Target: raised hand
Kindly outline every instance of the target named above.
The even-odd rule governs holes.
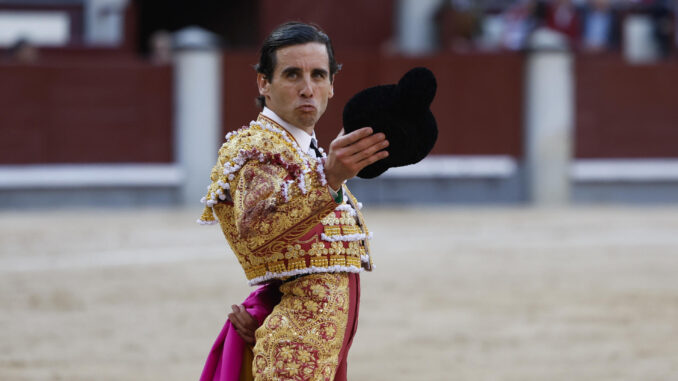
[[[366,166],[371,164],[388,156],[388,152],[383,150],[390,144],[383,133],[373,134],[372,127],[365,127],[345,135],[343,129],[330,145],[329,152],[325,165],[325,175],[329,186],[335,190],[339,189],[341,185],[344,181],[353,177]]]

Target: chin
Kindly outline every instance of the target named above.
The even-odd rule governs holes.
[[[313,127],[317,121],[318,119],[315,114],[314,112],[313,115],[303,115],[298,117],[297,119],[300,127]]]

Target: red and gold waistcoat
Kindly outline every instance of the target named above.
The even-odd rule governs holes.
[[[338,205],[330,195],[324,175],[323,159],[316,159],[302,151],[290,133],[270,119],[260,114],[258,119],[238,130],[226,135],[226,141],[220,149],[217,162],[212,170],[207,195],[202,199],[205,209],[198,222],[202,224],[219,223],[225,236],[252,286],[273,279],[284,279],[296,275],[325,272],[358,272],[372,269],[368,242],[370,235],[360,211],[361,205],[343,185],[344,201]]]

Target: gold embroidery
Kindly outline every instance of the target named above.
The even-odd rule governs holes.
[[[358,206],[359,202],[348,189],[347,187],[343,187],[350,201],[356,212],[356,216],[358,221],[358,224],[363,231],[366,236],[369,236],[369,231],[365,223],[363,215]],[[369,246],[369,240],[366,239],[362,241],[363,246],[361,248],[361,255],[368,255],[368,261],[364,267],[367,271],[371,271],[373,266],[372,259],[370,255],[369,256],[370,251]]]
[[[262,123],[273,123],[263,118],[250,127],[231,134],[219,151],[219,158],[211,173],[212,183],[207,194],[207,199],[214,200],[213,194],[228,193],[229,198],[205,209],[202,219],[208,221],[215,218],[220,222],[222,230],[248,279],[260,282],[265,280],[264,276],[285,277],[282,273],[304,269],[310,266],[327,267],[330,263],[362,267],[359,262],[349,261],[346,257],[358,257],[360,252],[356,242],[328,242],[320,240],[320,232],[336,237],[366,232],[363,221],[357,226],[356,217],[345,211],[335,211],[336,204],[321,181],[316,160],[303,156],[293,144],[293,138],[281,126],[273,125],[273,131]],[[344,186],[354,208],[357,202]],[[329,260],[327,255],[344,257],[343,261],[336,258]],[[358,222],[363,220],[358,211]]]
[[[344,273],[337,274],[312,274],[283,284],[280,288],[283,295],[280,302],[256,332],[256,344],[254,348],[253,372],[255,381],[292,379],[307,380],[333,380],[338,364],[338,356],[342,347],[348,319],[349,304],[348,285],[348,275]]]
[[[336,242],[332,242],[328,251],[329,254],[339,255],[344,253],[346,251],[345,250],[343,242],[339,241],[334,241]]]
[[[321,223],[326,226],[331,225],[338,225],[340,222],[339,218],[336,217],[335,213],[331,213],[322,219]]]
[[[341,228],[341,229],[344,235],[360,234],[361,232],[360,228],[358,226],[354,225],[350,226],[344,225]]]
[[[361,266],[361,259],[357,257],[347,257],[346,259],[347,265],[354,266],[360,268]]]
[[[330,255],[329,264],[331,266],[339,265],[341,266],[345,266],[346,264],[346,259],[344,256],[338,255],[332,255],[331,257]]]
[[[314,235],[309,238],[310,239],[303,240],[301,239],[297,241],[298,243],[302,244],[306,244],[316,242],[320,242],[320,238],[318,235]]]
[[[309,255],[315,256],[326,255],[328,251],[325,246],[322,242],[319,242],[312,244],[312,248],[308,251]]]
[[[287,250],[285,254],[285,258],[291,259],[301,257],[305,255],[305,251],[302,249],[300,244],[295,244],[297,245],[288,245]]]
[[[341,233],[341,227],[339,226],[325,226],[324,229],[324,234],[331,236],[340,235]]]
[[[267,262],[283,260],[286,257],[280,252],[275,252],[270,255]]]
[[[260,276],[266,273],[266,266],[264,265],[260,265],[258,266],[254,266],[249,268],[245,268],[246,276],[247,276],[249,280],[257,276]]]
[[[320,267],[327,267],[328,265],[328,259],[325,257],[315,257],[310,259],[311,265],[311,266]]]
[[[353,216],[351,216],[348,212],[344,211],[342,211],[340,220],[339,220],[342,225],[348,225],[355,224],[355,220]]]
[[[298,259],[293,259],[288,262],[288,270],[293,270],[302,269],[306,268],[306,262],[304,258],[296,258]]]
[[[353,242],[349,242],[348,247],[346,250],[346,254],[349,256],[360,256],[360,250],[359,252],[360,244],[358,241],[351,241]]]
[[[268,266],[271,272],[284,272],[286,269],[285,264],[283,261],[279,261],[269,264],[269,266]]]

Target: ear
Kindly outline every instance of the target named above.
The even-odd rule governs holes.
[[[330,81],[330,86],[329,97],[327,98],[331,99],[333,97],[334,93],[334,87],[333,89],[334,81],[335,77],[337,73],[335,73],[335,74],[331,76]]]
[[[257,83],[260,95],[265,96],[265,97],[269,95],[270,89],[270,82],[265,78],[264,74],[260,73],[257,73]]]

